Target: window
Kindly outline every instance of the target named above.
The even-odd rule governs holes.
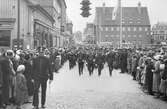
[[[122,36],[125,37],[125,35]]]
[[[135,32],[137,30],[135,26],[134,29]]]
[[[105,37],[108,37],[108,35],[105,35]]]
[[[119,27],[117,27],[117,31],[119,31]]]
[[[145,31],[148,31],[148,28],[146,26]]]
[[[136,23],[140,24],[142,22],[139,21]]]
[[[136,37],[136,35],[133,36]]]
[[[128,35],[128,37],[131,37],[131,35]]]
[[[108,27],[104,28],[107,30],[105,31],[108,31]]]
[[[142,27],[139,27],[139,31],[142,31]]]
[[[4,46],[9,47],[10,45],[11,31],[9,30],[0,30],[0,46]]]
[[[99,28],[101,32],[102,31],[105,29],[102,27]]]
[[[134,22],[131,21],[128,23],[132,24]]]
[[[113,31],[113,27],[111,27],[111,31]]]
[[[140,39],[142,36],[143,35],[139,35]]]
[[[130,31],[130,27],[128,27],[128,31]]]
[[[125,31],[125,27],[124,28],[123,26],[122,31]]]

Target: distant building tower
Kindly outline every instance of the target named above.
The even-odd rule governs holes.
[[[152,37],[154,41],[154,44],[163,44],[167,43],[167,23],[166,23],[160,22],[162,23],[158,23],[154,25],[153,24],[152,31]]]

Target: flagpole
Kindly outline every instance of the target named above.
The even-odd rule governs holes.
[[[101,45],[101,36],[102,30],[101,32],[102,28],[101,21],[101,15],[100,17],[100,42],[99,42]]]
[[[120,48],[122,48],[122,11],[121,0],[119,0],[120,12]]]

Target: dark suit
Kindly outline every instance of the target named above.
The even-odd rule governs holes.
[[[43,105],[45,104],[46,96],[47,81],[48,79],[53,80],[53,74],[51,70],[51,63],[49,59],[50,58],[48,58],[44,56],[39,56],[33,59],[33,64],[32,68],[33,74],[32,76],[34,80],[34,93],[33,102],[33,106],[38,106],[39,104],[39,99],[38,94],[40,86],[40,84],[42,89],[41,92],[42,90],[41,95],[41,104]]]
[[[11,63],[9,59],[9,58],[2,56],[0,56],[0,62],[2,74],[2,78],[3,82],[2,87],[2,99],[1,103],[6,104],[10,103],[9,102],[9,96],[10,82],[11,79],[10,78],[13,72],[12,71]]]
[[[112,76],[113,66],[114,56],[115,56],[113,52],[110,52],[106,57],[106,61],[108,65],[109,69],[109,73],[111,77]]]

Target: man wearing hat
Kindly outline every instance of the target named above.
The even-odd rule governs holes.
[[[1,71],[2,75],[1,73],[2,82],[2,86],[1,93],[2,93],[1,96],[2,94],[1,99],[2,99],[1,104],[3,106],[0,106],[5,108],[9,103],[10,94],[11,86],[11,82],[10,84],[11,78],[15,73],[13,69],[13,65],[10,59],[10,57],[14,56],[13,55],[13,51],[9,50],[11,51],[8,50],[4,55],[0,56],[0,61]]]
[[[39,104],[39,98],[38,94],[40,86],[41,86],[41,102],[42,108],[45,108],[46,95],[47,81],[49,79],[51,80],[50,83],[53,79],[53,74],[51,70],[51,63],[48,57],[44,56],[44,48],[40,48],[38,49],[39,53],[39,57],[38,55],[37,57],[33,59],[32,69],[33,75],[32,75],[34,82],[34,90],[33,103],[34,109],[40,109],[38,108]]]

